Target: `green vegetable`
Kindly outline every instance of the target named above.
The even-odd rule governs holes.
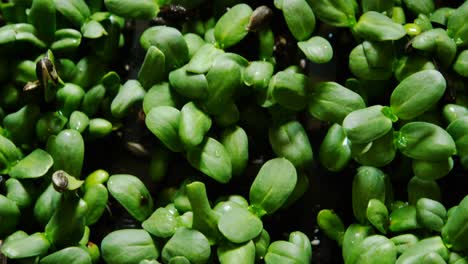
[[[245,4],[238,4],[229,9],[223,16],[219,19],[214,28],[214,36],[217,44],[220,48],[225,49],[236,44],[244,38],[248,33],[247,26],[250,20],[253,11],[249,5]]]
[[[173,258],[182,256],[186,258],[190,263],[199,264],[207,263],[208,260],[211,253],[210,246],[207,238],[203,234],[196,230],[182,228],[178,229],[172,238],[165,244],[162,250],[162,258],[165,262],[169,262]]]
[[[159,6],[157,1],[147,0],[139,0],[135,1],[131,0],[105,0],[104,3],[107,9],[111,12],[117,15],[125,18],[142,19],[151,19],[157,15],[159,11]]]
[[[261,168],[251,186],[249,196],[251,204],[252,210],[254,210],[257,215],[261,216],[265,214],[271,214],[280,208],[291,194],[296,184],[297,178],[296,170],[291,162],[284,158],[276,158],[266,162]]]
[[[139,221],[142,221],[148,218],[152,212],[153,208],[153,200],[148,190],[142,181],[136,177],[132,175],[124,174],[117,174],[110,177],[107,183],[107,187],[109,192],[133,217]]]
[[[108,263],[123,264],[125,263],[130,264],[137,264],[146,259],[155,259],[159,257],[159,251],[149,234],[145,230],[139,229],[121,229],[110,233],[105,236],[101,243],[102,258]]]
[[[348,114],[343,121],[343,128],[345,131],[347,138],[353,143],[363,144],[371,142],[385,135],[391,130],[392,126],[392,120],[385,115],[384,112],[385,108],[380,105],[376,105],[365,108],[356,110]]]
[[[287,25],[290,31],[295,38],[299,41],[303,41],[309,38],[313,32],[315,28],[315,17],[314,13],[309,5],[306,0],[288,0],[287,3],[282,5],[281,9]],[[331,48],[330,46],[328,52],[330,52]],[[301,47],[300,43],[297,44]]]

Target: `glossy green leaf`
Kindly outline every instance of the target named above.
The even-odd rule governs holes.
[[[151,132],[167,147],[174,152],[178,152],[182,151],[183,146],[180,138],[178,133],[180,124],[180,111],[173,107],[167,106],[157,106],[159,107],[152,108],[147,114],[145,121],[146,125]]]
[[[448,19],[447,28],[447,32],[450,37],[454,39],[457,46],[467,46],[468,42],[468,28],[465,23],[468,12],[468,3],[465,2],[452,12]]]
[[[249,198],[252,206],[256,210],[258,210],[257,215],[261,216],[264,214],[272,214],[281,207],[293,191],[297,181],[297,173],[295,168],[291,162],[284,158],[276,158],[266,162],[260,169],[250,189]]]
[[[142,101],[144,97],[146,92],[138,81],[134,80],[129,80],[122,86],[121,86],[117,95],[113,100],[111,104],[111,111],[113,116],[117,118],[122,118],[127,115],[131,108],[136,105]]]
[[[192,74],[187,71],[187,66],[185,66],[180,68],[169,73],[169,81],[173,89],[179,94],[190,99],[205,99],[207,95],[208,83],[205,74]]]
[[[352,258],[354,253],[360,244],[365,238],[370,236],[374,234],[374,230],[371,226],[367,225],[363,225],[352,223],[346,230],[343,239],[342,251],[343,259],[345,263],[349,263],[350,259]]]
[[[51,254],[45,257],[40,260],[39,264],[51,264],[59,263],[82,264],[87,264],[91,263],[91,258],[87,251],[79,247],[69,247],[62,249]]]
[[[38,106],[33,104],[28,104],[15,112],[13,112],[5,116],[3,120],[3,127],[9,132],[12,139],[17,145],[28,143],[32,141],[34,136],[35,129],[35,125],[38,119],[40,114],[40,110]]]
[[[236,263],[255,264],[255,255],[256,251],[254,243],[250,241],[239,245],[237,244],[227,243],[218,247],[217,251],[218,259],[222,264],[232,264]]]
[[[448,158],[456,153],[456,148],[455,143],[450,134],[440,127],[430,123],[422,122],[412,122],[403,126],[400,130],[401,135],[397,142],[397,146],[402,153],[410,158],[431,161],[440,161]]]
[[[162,251],[162,258],[166,263],[173,258],[178,256],[182,256],[188,259],[191,263],[196,264],[200,264],[207,263],[211,253],[210,245],[207,238],[203,234],[196,230],[183,228],[179,228],[176,232],[172,237],[165,245]]]
[[[76,50],[80,45],[82,36],[80,32],[74,29],[68,28],[64,29],[60,29],[56,31],[55,32],[54,37],[54,41],[50,46],[50,47],[54,53],[61,54],[71,52]],[[66,79],[62,76],[61,74],[62,79]]]
[[[191,73],[202,74],[206,73],[211,67],[216,57],[224,53],[224,51],[218,48],[214,45],[210,43],[207,43],[202,46],[197,51],[186,66],[186,70]]]
[[[419,178],[429,180],[436,180],[442,178],[448,174],[452,169],[454,165],[454,160],[450,157],[448,159],[440,161],[436,161],[414,160],[412,161],[412,165],[413,173]]]
[[[58,205],[61,198],[62,194],[54,189],[53,184],[49,184],[48,186],[37,199],[33,211],[34,217],[36,221],[38,221],[41,225],[45,226],[54,213]]]
[[[232,166],[229,154],[228,153],[222,144],[213,138],[209,137],[196,147],[188,150],[187,155],[187,159],[191,165],[195,168],[199,170],[211,178],[221,183],[225,183],[229,182],[232,176]]]
[[[55,6],[57,11],[61,14],[70,22],[76,27],[80,27],[86,20],[90,16],[90,12],[89,8],[84,0],[54,0]]]
[[[415,263],[419,262],[423,260],[426,254],[433,252],[440,255],[444,260],[448,260],[449,251],[445,246],[442,240],[439,236],[432,236],[434,237],[429,237],[421,240],[416,243],[412,246],[408,247],[408,249],[404,251],[402,255],[397,259],[397,264],[406,264]]]
[[[401,38],[406,35],[406,32],[402,25],[398,24],[394,22],[388,17],[380,13],[373,11],[369,11],[360,16],[359,20],[353,28],[354,32],[361,37],[367,40],[374,41],[380,41],[397,40]]]
[[[382,0],[361,0],[361,6],[362,10],[364,13],[370,11],[376,11],[382,13],[382,12],[386,12],[390,15],[394,4],[392,1]]]
[[[300,122],[296,121],[289,121],[272,126],[269,130],[269,140],[272,148],[276,155],[287,159],[296,167],[300,168],[309,167],[312,165],[313,157],[313,151],[306,132]]]
[[[440,232],[445,223],[446,219],[447,212],[444,206],[439,202],[426,198],[420,198],[416,204],[416,209],[418,221],[421,225],[428,229]]]
[[[363,43],[355,47],[351,52],[349,56],[349,68],[354,75],[365,80],[388,80],[392,75],[392,65],[394,57],[393,48],[391,44],[383,42],[376,42],[364,41]]]
[[[65,117],[69,117],[72,112],[79,109],[83,98],[85,94],[85,92],[82,87],[79,86],[72,83],[67,83],[61,88],[57,90],[56,99],[60,110]]]
[[[110,177],[107,183],[107,188],[110,193],[133,217],[139,221],[142,221],[146,219],[151,215],[153,208],[153,200],[148,190],[142,181],[138,178],[134,176],[126,174],[117,174]]]
[[[27,178],[36,178],[41,177],[46,174],[48,170],[52,167],[54,161],[52,157],[45,151],[40,149],[36,149],[27,156],[21,160],[10,170],[9,174],[11,177],[20,179]]]
[[[210,113],[217,114],[223,113],[227,101],[231,100],[231,98],[242,85],[242,74],[243,70],[240,64],[229,56],[233,54],[224,53],[226,54],[218,56],[213,63],[211,68],[206,75],[206,79],[208,83],[208,90],[207,99],[204,104],[206,108]]]
[[[220,141],[224,147],[231,159],[232,171],[233,176],[237,176],[242,175],[247,165],[249,156],[249,145],[247,133],[239,126],[235,126],[227,129],[223,131]]]
[[[388,164],[393,161],[396,155],[396,148],[394,142],[394,132],[392,128],[388,133],[372,142],[372,144],[368,150],[363,153],[361,153],[354,155],[354,159],[359,163],[366,166],[382,167]]]
[[[466,227],[468,223],[468,196],[465,196],[459,204],[451,213],[449,212],[447,221],[443,228],[441,232],[444,242],[451,250],[457,251],[466,249],[468,245],[468,228]]]
[[[397,253],[396,248],[392,241],[385,237],[381,235],[372,235],[365,238],[359,243],[351,254],[347,263],[373,263],[377,262],[382,263],[395,263],[397,257]]]
[[[385,182],[385,176],[383,172],[377,168],[365,166],[358,167],[357,173],[354,177],[352,187],[352,197],[353,211],[354,215],[359,222],[363,224],[367,223],[367,210],[370,199],[377,199],[381,201],[381,202],[385,202],[386,189]]]
[[[149,233],[142,229],[123,229],[114,231],[106,235],[101,242],[101,247],[102,257],[107,263],[122,264],[138,264],[145,259],[157,259],[159,256],[159,251],[152,239]]]
[[[140,45],[144,48],[142,49],[148,50],[150,46],[155,46],[161,50],[165,56],[166,72],[169,72],[184,65],[189,59],[188,52],[188,48],[184,38],[182,34],[176,29],[171,27],[161,26],[155,26],[147,29],[143,32],[140,38]]]
[[[322,165],[327,169],[334,172],[343,170],[351,159],[351,151],[350,142],[347,138],[343,129],[340,125],[335,123],[330,127],[321,144],[319,152],[319,158]]]
[[[308,59],[313,62],[318,64],[327,63],[332,59],[333,55],[333,50],[331,44],[324,38],[317,36],[311,38],[306,41],[298,42],[298,46]]]
[[[320,120],[341,124],[344,118],[350,113],[354,111],[365,107],[364,101],[360,95],[334,82],[323,82],[313,87],[313,88],[309,96],[308,109],[311,115]]]
[[[456,59],[453,65],[453,68],[455,72],[464,77],[468,77],[468,50],[465,50],[460,53]]]
[[[84,156],[84,143],[83,139],[81,135],[77,130],[67,129],[60,132],[57,136],[53,136],[49,137],[47,144],[46,150],[52,157],[54,162],[53,167],[53,171],[63,170],[75,177],[80,178],[83,164]]]
[[[261,232],[263,228],[262,221],[255,215],[245,208],[239,207],[232,207],[229,211],[225,213],[219,218],[218,227],[221,233],[230,241],[236,243],[243,243],[248,241],[258,236]]]
[[[198,35],[194,33],[186,33],[185,35],[184,33],[184,38],[188,47],[189,58],[192,58],[197,51],[205,44],[204,40]]]
[[[434,11],[435,9],[435,4],[433,0],[403,0],[403,1],[408,9],[415,14],[423,14],[428,15]]]
[[[183,106],[180,112],[180,118],[179,131],[178,131],[180,139],[186,148],[191,148],[196,146],[200,144],[203,140],[206,134],[209,130],[212,123],[210,117],[203,112],[194,102],[190,102]]]
[[[49,248],[51,245],[50,243],[43,233],[35,233],[26,237],[13,240],[3,243],[1,250],[2,254],[11,259],[16,259],[32,257],[43,255],[47,253]]]
[[[108,34],[104,27],[103,28],[102,24],[97,21],[93,20],[88,20],[81,26],[81,30],[83,37],[91,39],[97,39],[107,35]]]
[[[315,17],[314,13],[309,5],[306,0],[287,0],[285,5],[283,4],[281,9],[287,25],[290,31],[297,41],[304,41],[309,38],[312,34],[315,28]],[[298,47],[301,47],[300,43]]]
[[[417,49],[433,53],[436,58],[440,61],[443,67],[449,67],[452,63],[455,58],[457,51],[457,47],[454,41],[448,36],[446,31],[440,28],[436,28],[424,32],[415,37],[412,41],[412,46]]]
[[[154,85],[159,83],[165,79],[165,56],[163,52],[155,46],[150,46],[147,50],[146,55],[138,73],[138,79],[142,86],[147,90]]]
[[[173,236],[178,227],[176,218],[178,215],[177,210],[171,210],[166,207],[166,208],[161,207],[156,210],[151,216],[142,223],[142,227],[148,232],[153,235],[157,237],[166,238]]]
[[[132,19],[151,19],[155,17],[159,12],[159,5],[157,1],[149,0],[104,0],[105,7],[112,13],[125,18]]]
[[[411,205],[407,205],[394,210],[390,213],[390,221],[388,229],[394,233],[398,233],[410,231],[420,228],[420,226],[417,220],[417,214],[415,206]]]
[[[293,73],[282,71],[275,74],[270,81],[270,85],[272,86],[272,90],[271,94],[274,100],[279,104],[284,107],[292,110],[299,111],[303,109],[306,105],[306,91],[309,81],[308,76],[298,73]]]
[[[313,10],[315,15],[323,22],[332,26],[339,27],[352,27],[356,22],[355,13],[355,9],[353,5],[352,1],[338,0],[319,0],[321,1],[308,0],[309,5],[311,6]]]
[[[362,144],[371,142],[385,135],[391,130],[392,126],[392,120],[383,114],[384,107],[380,105],[375,105],[362,109],[356,110],[348,114],[343,121],[343,127],[345,131],[347,137],[353,144],[355,143]]]
[[[331,210],[325,209],[321,209],[317,216],[317,223],[321,230],[330,238],[336,241],[340,246],[343,242],[343,237],[345,232],[345,228],[343,223],[339,216],[335,212]]]
[[[381,201],[377,199],[370,199],[367,207],[366,214],[367,218],[372,225],[380,232],[384,234],[386,233],[386,231],[389,221],[389,216],[388,211],[384,203]]]
[[[15,229],[20,219],[20,211],[15,202],[0,194],[0,217],[2,220],[2,224],[0,228],[0,236],[4,237],[5,236],[15,231]]]
[[[244,38],[248,34],[247,25],[248,25],[253,11],[251,7],[246,4],[237,4],[229,9],[218,21],[215,26],[214,31],[214,35],[216,42],[220,48],[225,49],[230,47],[236,44]]]
[[[172,90],[168,83],[164,82],[163,83],[157,84],[151,87],[145,95],[143,99],[143,110],[147,115],[151,109],[160,106],[178,107],[178,98],[176,94]]]
[[[418,237],[412,234],[401,234],[403,235],[398,235],[391,238],[390,239],[395,245],[397,250],[397,254],[400,255],[404,252],[409,248],[415,244],[419,241]]]
[[[30,22],[36,29],[39,37],[43,39],[47,42],[51,42],[53,40],[56,29],[56,11],[55,4],[53,0],[33,0],[28,16],[28,19]],[[48,17],[47,21],[43,18]]]
[[[415,55],[417,56],[404,56],[399,59],[396,63],[396,68],[395,66],[394,74],[398,81],[401,82],[406,78],[411,75],[420,71],[429,70],[435,70],[435,65],[428,58],[421,56]]]
[[[84,113],[79,111],[75,111],[70,115],[70,119],[68,123],[68,127],[71,129],[77,130],[78,132],[82,133],[88,128],[89,122],[89,117]]]
[[[425,180],[416,176],[411,178],[407,185],[408,199],[409,203],[415,205],[419,199],[423,198],[427,198],[439,201],[441,200],[441,192],[439,187],[436,181],[432,180]]]
[[[86,203],[88,207],[88,210],[86,218],[86,225],[89,226],[97,223],[103,214],[106,208],[108,200],[108,192],[106,187],[102,184],[96,184],[86,188],[85,195],[84,193],[83,199]]]

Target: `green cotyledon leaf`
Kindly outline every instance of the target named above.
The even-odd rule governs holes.
[[[225,49],[236,44],[245,37],[248,33],[247,27],[249,23],[253,10],[249,5],[242,3],[243,4],[238,4],[232,7],[219,19],[214,28],[214,35],[216,42],[220,48]]]
[[[308,0],[309,5],[311,6],[315,15],[323,22],[332,26],[339,27],[352,27],[356,23],[355,10],[354,6],[353,1],[341,0],[322,0],[318,1],[314,0]]]
[[[375,105],[373,106],[356,110],[348,114],[343,121],[343,127],[345,131],[347,138],[353,143],[363,144],[371,142],[383,136],[389,132],[392,128],[392,120],[383,114],[384,107],[380,105]]]
[[[140,44],[144,50],[148,50],[150,46],[155,46],[162,51],[165,57],[166,72],[169,72],[184,65],[189,59],[187,43],[186,43],[184,38],[180,31],[175,28],[171,27],[163,26],[154,26],[145,30],[142,34],[140,38]]]
[[[326,168],[331,171],[340,171],[345,168],[348,163],[351,159],[351,143],[347,138],[343,129],[340,125],[335,123],[329,128],[327,133],[321,144],[319,152],[319,159],[321,164]]]
[[[368,220],[367,219],[367,210],[370,199],[377,199],[381,201],[381,202],[385,202],[386,189],[385,182],[385,177],[386,177],[382,171],[376,168],[367,166],[362,166],[358,168],[357,173],[354,177],[352,187],[352,196],[353,212],[358,221],[362,224],[366,224]]]
[[[292,163],[285,158],[276,158],[266,162],[261,168],[251,186],[249,195],[252,209],[258,211],[257,215],[271,214],[280,208],[285,202],[293,191],[297,181],[297,173],[295,168]]]
[[[187,158],[190,164],[195,168],[199,170],[208,176],[221,183],[225,183],[229,182],[232,176],[232,166],[231,162],[230,157],[223,145],[219,142],[213,138],[209,137],[196,147],[188,150],[187,154]]]
[[[270,144],[274,152],[279,156],[288,159],[296,168],[303,168],[311,166],[313,159],[313,151],[309,139],[305,130],[299,121],[289,121],[273,125],[269,130],[268,135]]]
[[[151,19],[155,17],[159,12],[159,5],[157,1],[151,0],[105,0],[104,3],[107,9],[112,13],[125,18],[132,19]]]
[[[360,263],[373,263],[377,262],[382,263],[395,263],[397,256],[396,246],[393,243],[393,242],[384,236],[380,235],[372,235],[367,237],[358,244],[352,253],[347,263],[351,263],[355,264]]]
[[[157,106],[159,107],[152,108],[147,114],[145,121],[146,125],[151,132],[167,147],[171,150],[175,152],[179,152],[183,150],[183,145],[181,141],[178,133],[180,124],[180,111],[173,107],[167,106]]]
[[[448,216],[447,222],[442,229],[441,233],[444,241],[448,247],[452,250],[457,251],[466,249],[468,244],[468,230],[467,226],[468,222],[468,196],[465,196],[459,204]]]
[[[308,59],[313,62],[318,64],[327,63],[332,60],[333,54],[333,50],[331,45],[327,39],[317,36],[316,36],[304,41],[298,42],[298,46]]]
[[[45,175],[50,168],[51,168],[53,164],[53,160],[52,156],[45,151],[41,149],[36,149],[27,156],[21,160],[10,170],[9,175],[13,178],[23,179],[24,178],[37,178]]]
[[[133,217],[139,221],[142,221],[148,218],[151,214],[153,210],[153,200],[148,190],[142,181],[138,178],[132,175],[124,174],[117,174],[110,177],[107,183],[107,187],[109,192]]]
[[[403,154],[411,158],[430,161],[440,161],[448,158],[457,153],[455,142],[447,131],[436,125],[425,122],[410,122],[402,127],[399,132],[401,140],[398,140],[396,145]]]
[[[41,259],[39,263],[42,264],[67,263],[80,264],[87,264],[91,263],[91,258],[87,251],[86,250],[79,247],[69,247],[62,249],[51,254]]]
[[[211,253],[210,245],[207,238],[200,232],[194,229],[180,228],[176,232],[172,237],[165,245],[162,250],[162,258],[167,264],[170,260],[175,257],[182,256],[194,264],[202,264],[207,263]]]
[[[101,243],[101,251],[103,260],[107,263],[124,264],[134,263],[136,264],[145,259],[157,259],[159,256],[159,251],[149,233],[142,229],[122,229],[111,232],[104,237]]]
[[[315,28],[315,17],[314,13],[309,5],[306,0],[288,0],[283,4],[281,9],[287,25],[290,31],[297,41],[303,41],[309,38],[312,34]]]
[[[406,32],[402,25],[399,24],[392,21],[392,19],[380,13],[373,11],[369,11],[360,16],[358,21],[353,28],[354,32],[361,37],[367,40],[374,41],[380,41],[397,40],[403,37],[406,33]]]
[[[193,102],[189,102],[183,106],[180,112],[180,117],[179,130],[178,132],[180,139],[186,148],[192,148],[200,144],[211,127],[212,123],[210,117],[206,114]]]
[[[344,118],[350,113],[355,110],[361,109],[365,107],[364,101],[360,95],[345,87],[335,82],[323,82],[313,87],[313,88],[309,96],[308,103],[308,110],[311,115],[320,120],[341,124]]]
[[[444,244],[443,240],[438,236],[433,236],[420,240],[403,252],[403,254],[397,259],[396,264],[408,264],[422,262],[426,254],[433,252],[441,256],[444,260],[448,260],[449,255],[449,251]]]
[[[255,245],[253,241],[249,241],[242,244],[226,243],[218,247],[217,252],[218,258],[221,263],[226,264],[243,263],[247,264],[251,264],[255,263],[255,258],[256,250]]]

